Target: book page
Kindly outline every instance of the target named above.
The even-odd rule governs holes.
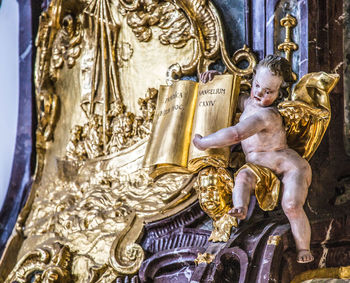
[[[205,136],[213,133],[223,128],[231,126],[234,118],[238,99],[240,82],[240,77],[228,74],[215,76],[213,80],[205,84],[199,82],[198,91],[198,95],[194,117],[190,149],[189,154],[189,162],[188,166],[191,171],[197,171],[202,167],[206,166],[209,159],[213,159],[211,163],[217,164],[221,162],[220,166],[228,167],[230,151],[229,147],[208,149],[204,151],[200,151],[193,145],[192,141],[195,134],[199,134]]]
[[[158,97],[156,110],[153,123],[152,133],[149,141],[144,160],[144,166],[151,166],[163,164],[168,166],[170,165],[181,166],[187,171],[188,152],[191,141],[191,132],[198,87],[198,83],[191,81],[179,81],[170,86],[160,86]]]

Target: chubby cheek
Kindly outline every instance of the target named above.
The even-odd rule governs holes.
[[[252,87],[250,93],[250,97],[252,97],[253,99],[254,95],[254,87]]]
[[[274,99],[272,98],[265,98],[261,100],[261,104],[264,106],[270,106],[274,101]]]

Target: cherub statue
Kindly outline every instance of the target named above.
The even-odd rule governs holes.
[[[283,185],[282,198],[282,207],[291,225],[291,230],[296,243],[297,255],[297,263],[307,263],[314,260],[310,248],[311,228],[307,217],[303,208],[311,181],[312,173],[311,168],[307,160],[301,156],[293,149],[288,146],[287,135],[281,114],[281,110],[277,109],[277,104],[289,93],[285,90],[292,84],[292,71],[290,63],[285,58],[270,54],[255,67],[252,86],[250,95],[240,95],[238,105],[242,113],[239,121],[236,125],[223,129],[204,137],[197,134],[192,142],[199,150],[228,146],[241,143],[247,164],[238,170],[235,175],[235,182],[232,194],[233,207],[228,213],[242,220],[246,218],[250,196],[257,187],[258,177],[256,172],[265,168],[269,169],[279,177]],[[208,72],[201,76],[202,81],[208,81],[215,73]]]

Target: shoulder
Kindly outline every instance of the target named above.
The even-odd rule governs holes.
[[[259,116],[260,119],[264,120],[264,122],[269,124],[274,123],[280,123],[282,120],[282,118],[278,111],[276,107],[266,107],[262,108],[258,111],[257,111],[256,115]]]
[[[270,107],[261,107],[261,111],[260,112],[264,115],[275,117],[281,117],[281,115],[280,115],[278,110],[277,107],[273,106],[268,106]]]

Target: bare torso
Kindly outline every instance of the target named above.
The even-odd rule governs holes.
[[[252,103],[252,99],[248,98],[245,104],[243,112],[240,118],[240,122],[262,111],[264,112],[264,118],[266,125],[265,129],[247,138],[241,142],[245,155],[251,152],[268,152],[275,151],[287,148],[286,134],[283,123],[282,118],[279,113],[276,107],[272,106],[268,107],[262,107]]]
[[[279,175],[288,171],[299,164],[304,161],[296,152],[288,147],[287,143],[286,132],[284,127],[282,118],[275,106],[262,107],[254,103],[250,97],[247,97],[244,102],[244,110],[240,118],[240,122],[258,113],[263,113],[264,117],[265,125],[264,129],[241,141],[242,148],[246,157],[246,161],[258,165],[270,168],[274,172]]]

